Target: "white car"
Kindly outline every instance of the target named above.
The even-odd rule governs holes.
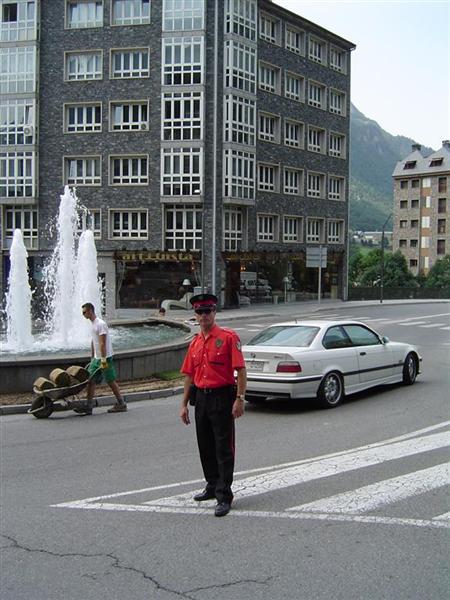
[[[383,337],[359,321],[295,321],[273,325],[262,331],[243,347],[247,371],[247,383],[246,400],[251,403],[263,402],[267,397],[298,399],[316,397],[322,408],[333,408],[341,403],[345,395],[355,393],[377,385],[402,382],[406,385],[413,384],[419,372],[419,365],[422,360],[416,347],[409,344],[390,341],[387,337]]]

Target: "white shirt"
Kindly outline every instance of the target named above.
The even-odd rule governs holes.
[[[112,344],[108,328],[106,322],[98,317],[92,322],[92,339],[94,347],[94,358],[98,359],[102,358],[100,347],[100,335],[106,335],[106,357],[110,357],[113,355],[113,351]]]

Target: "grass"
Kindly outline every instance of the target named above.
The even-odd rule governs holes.
[[[168,371],[156,373],[153,374],[153,376],[159,379],[166,381],[170,381],[176,379],[177,379],[183,376],[178,370],[171,370],[173,371]]]

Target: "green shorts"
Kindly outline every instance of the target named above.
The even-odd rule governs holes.
[[[94,377],[92,379],[96,384],[100,384],[104,380],[108,383],[112,383],[117,379],[117,375],[112,357],[107,357],[107,369],[101,369],[101,360],[93,358],[87,367],[90,377],[95,373]]]

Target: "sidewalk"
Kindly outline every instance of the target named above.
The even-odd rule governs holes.
[[[338,310],[348,311],[354,308],[365,306],[380,306],[380,301],[350,301],[346,302],[339,300],[322,300],[321,302],[315,301],[289,302],[285,304],[259,304],[233,309],[223,309],[217,313],[216,321],[221,324],[234,320],[253,319],[259,317],[272,317],[277,320],[281,320],[295,316],[301,318],[302,314],[316,313],[319,319],[321,312],[328,312]],[[150,391],[135,392],[127,394],[127,401],[132,402],[173,396],[182,392],[182,387],[175,387]],[[383,305],[427,304],[434,303],[443,303],[450,304],[450,300],[441,299],[437,300],[428,299],[424,300],[403,300],[384,300]],[[4,415],[26,413],[31,405],[27,404],[0,406],[0,415]],[[167,313],[167,319],[186,322],[193,318],[193,310],[183,311],[177,310]],[[120,318],[149,318],[148,311],[134,311],[126,316],[120,313]],[[112,395],[98,398],[98,406],[105,407],[114,404],[115,399]]]

